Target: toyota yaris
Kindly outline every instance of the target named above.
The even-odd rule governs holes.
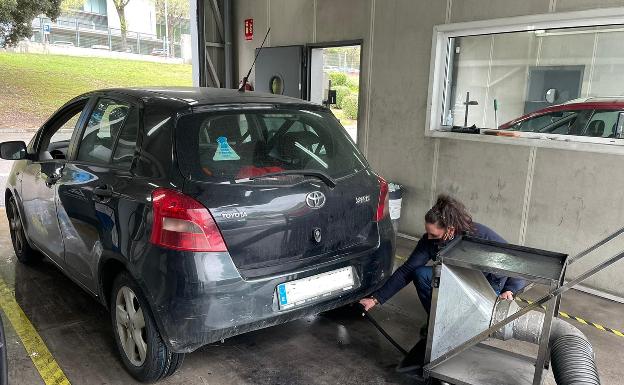
[[[20,262],[33,263],[45,255],[67,275],[110,309],[112,329],[123,362],[131,374],[141,381],[154,381],[172,374],[181,365],[184,354],[208,343],[346,305],[375,290],[391,272],[395,240],[388,213],[388,184],[371,170],[363,156],[328,109],[301,100],[272,95],[216,89],[181,88],[175,89],[111,89],[84,94],[67,103],[42,126],[30,143],[5,142],[0,145],[0,157],[15,161],[4,193],[14,250]]]

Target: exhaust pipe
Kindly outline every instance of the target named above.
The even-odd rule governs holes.
[[[600,381],[592,347],[586,336],[578,328],[556,317],[552,322],[549,342],[552,371],[557,385],[600,385]],[[539,345],[545,315],[538,311],[531,311],[492,334],[493,337],[502,340],[515,339]],[[520,307],[513,301],[499,301],[495,307],[491,325],[504,319],[518,311]]]

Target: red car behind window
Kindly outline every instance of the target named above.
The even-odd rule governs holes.
[[[563,104],[550,107],[527,114],[504,124],[498,128],[501,130],[554,134],[609,138],[620,138],[624,135],[623,131],[624,119],[624,98],[588,98],[581,100],[576,100]]]

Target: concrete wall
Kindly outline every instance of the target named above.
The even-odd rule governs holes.
[[[406,188],[400,231],[418,237],[423,231],[423,216],[437,193],[448,192],[463,200],[471,210],[476,220],[491,226],[511,242],[571,253],[579,251],[624,223],[624,199],[618,193],[624,185],[624,175],[619,170],[620,156],[595,153],[448,139],[432,139],[424,135],[427,101],[432,27],[437,24],[620,5],[620,1],[596,0],[439,0],[426,1],[400,0],[296,0],[234,0],[236,61],[239,80],[252,62],[254,48],[259,45],[269,24],[272,28],[269,46],[355,39],[363,39],[361,110],[358,143],[374,168],[389,180],[403,184]],[[487,47],[475,49],[473,60],[482,61],[490,73],[490,79],[502,78],[495,89],[484,91],[482,82],[474,82],[475,92],[494,92],[503,94],[511,87],[526,87],[521,69],[505,77],[511,68],[509,63],[516,53],[505,49],[512,36],[492,38]],[[620,263],[587,282],[590,286],[624,297],[624,266]],[[594,64],[609,67],[602,72],[611,74],[595,80],[617,91],[611,76],[622,77],[624,60]],[[243,36],[243,21],[254,17],[255,39],[248,43]],[[597,260],[599,255],[572,265],[570,277]],[[596,50],[613,51],[618,43],[614,40],[600,43]],[[524,58],[535,50],[535,42],[525,41],[522,46]],[[489,64],[490,51],[499,59]],[[482,106],[482,120],[487,106]]]

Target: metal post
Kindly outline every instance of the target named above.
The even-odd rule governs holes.
[[[40,29],[41,43],[44,44],[45,42],[45,36],[44,29],[43,18],[40,17],[39,19],[40,25]]]
[[[574,256],[568,259],[568,265],[572,264],[581,258],[585,256],[596,249],[610,241],[623,233],[624,233],[624,226],[613,233],[586,249]]]
[[[198,85],[203,87],[207,86],[207,50],[204,44],[198,42],[203,42],[205,39],[206,11],[205,4],[202,0],[195,3],[197,7],[195,15],[190,15],[190,17],[195,17],[197,24],[197,32],[198,56],[197,60],[198,66]]]
[[[224,20],[224,32],[225,74],[225,84],[222,86],[225,88],[231,88],[235,87],[233,80],[233,61],[232,38],[232,13],[231,0],[224,0],[223,18]]]
[[[78,19],[76,17],[75,21],[76,35],[76,46],[79,47],[80,45],[79,27]]]
[[[109,51],[112,51],[112,39],[111,30],[112,29],[108,28],[108,39],[109,47]]]
[[[169,44],[168,17],[168,2],[169,1],[165,0],[164,6],[165,8],[164,12],[165,20],[165,38],[164,47],[166,54],[167,57],[171,56],[170,55],[169,51],[170,47],[169,48]]]
[[[138,31],[137,33],[137,54],[141,54],[140,38],[140,34]]]
[[[533,381],[533,385],[539,385],[542,383],[545,364],[548,358],[549,343],[541,343],[538,352]],[[540,341],[548,341],[550,336],[552,321],[555,316],[556,303],[560,297],[556,297],[546,303],[546,310],[540,338]],[[556,284],[550,287],[551,291],[557,289]]]
[[[468,117],[469,108],[470,96],[469,97],[470,93],[468,92],[466,93],[465,110],[465,114],[464,127],[467,127]]]

